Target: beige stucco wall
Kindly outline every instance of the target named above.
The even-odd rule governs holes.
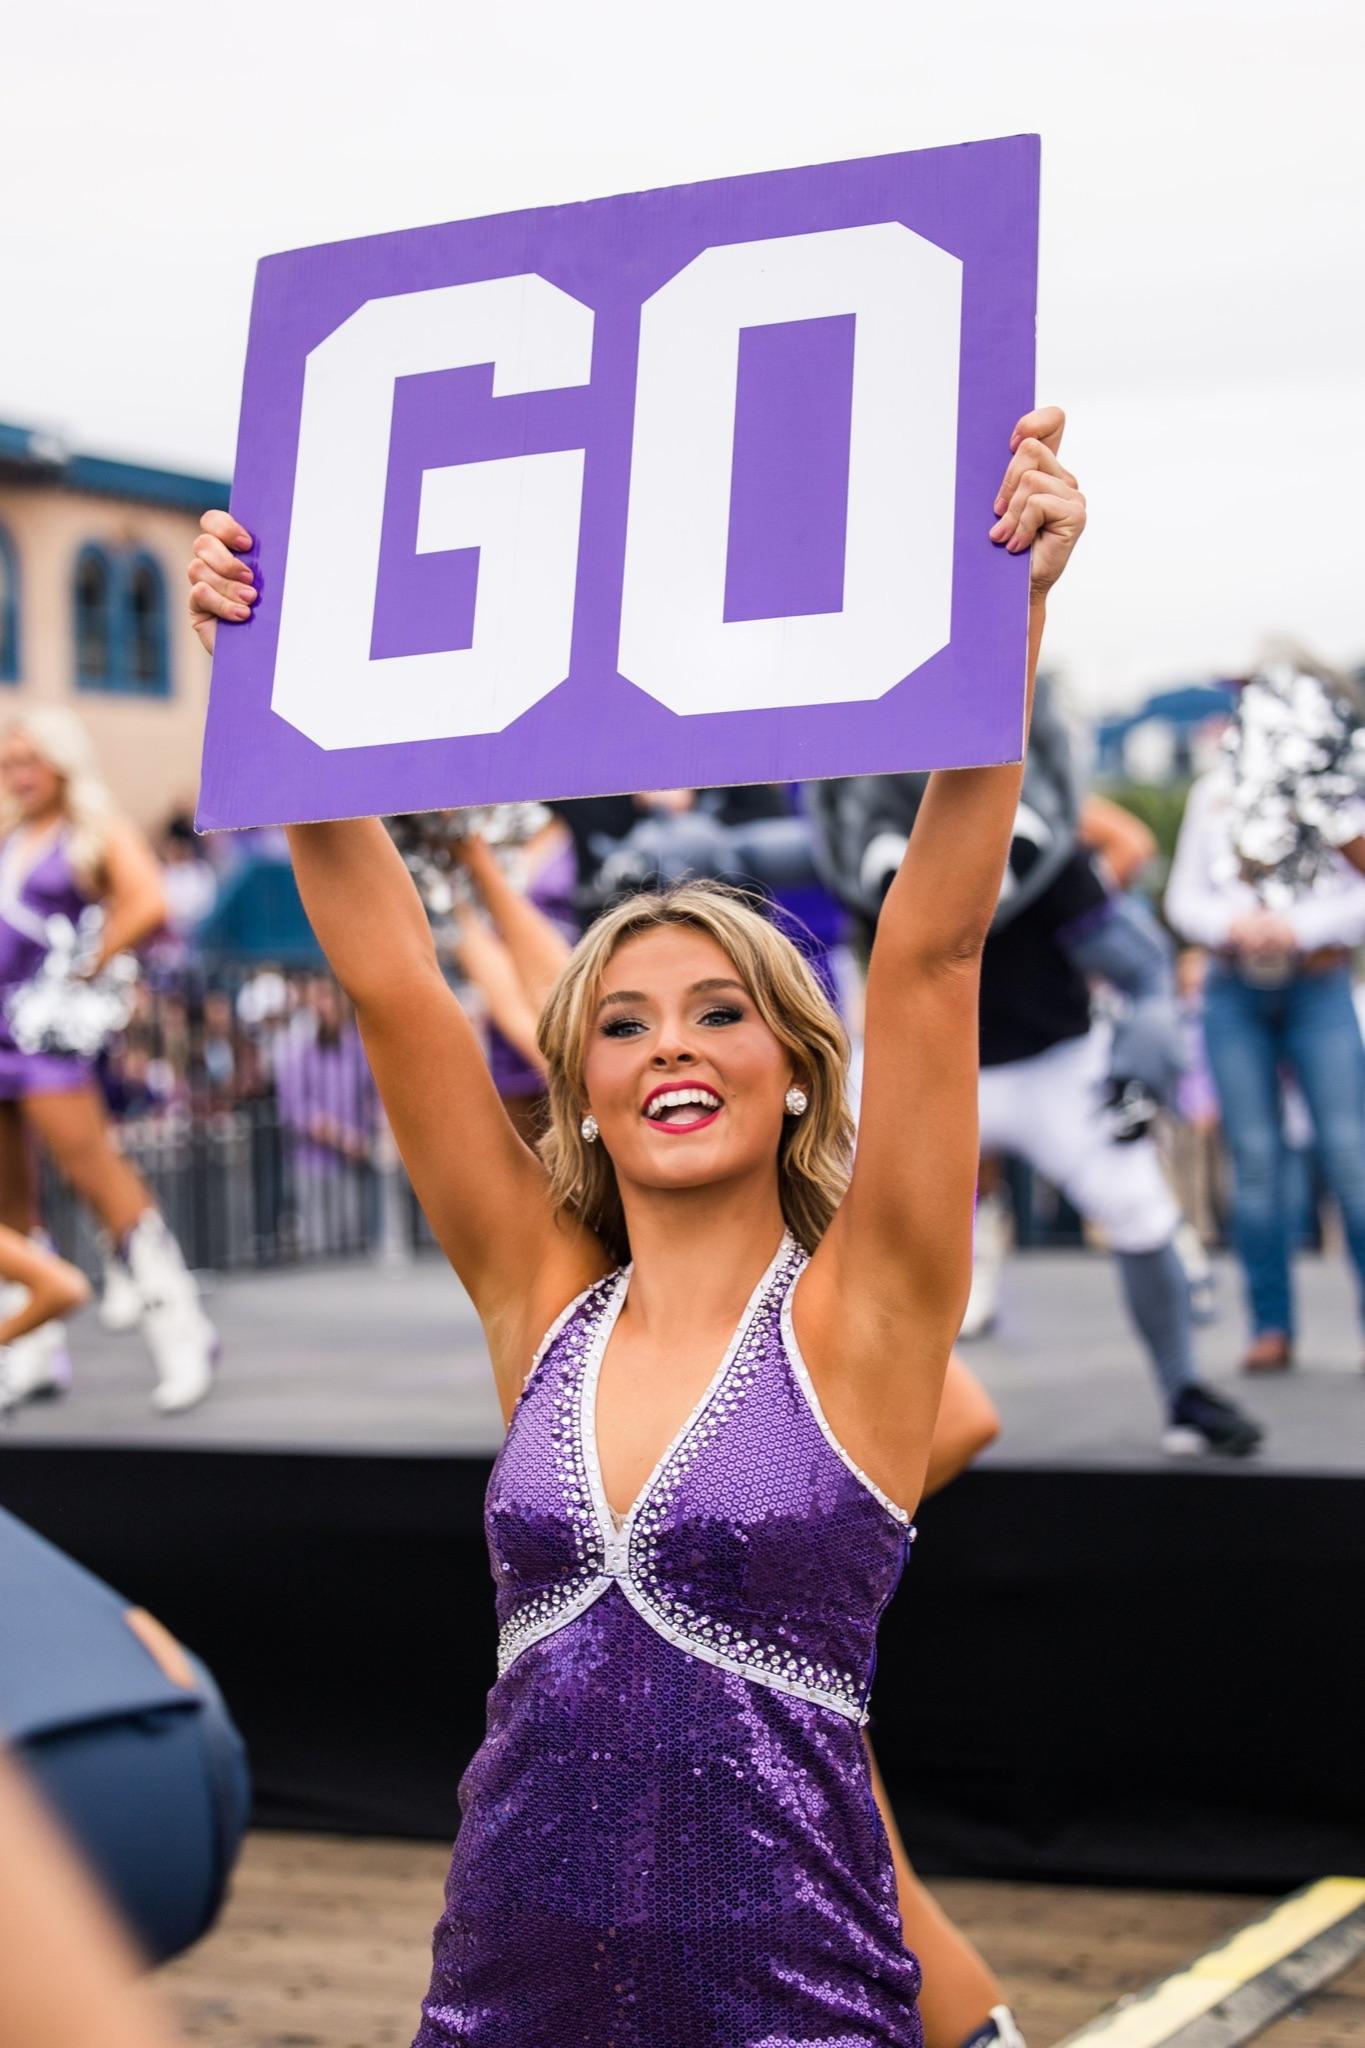
[[[0,683],[0,717],[30,702],[61,701],[78,711],[93,734],[105,772],[119,803],[147,829],[155,831],[175,809],[194,809],[210,664],[187,624],[185,567],[199,523],[191,513],[76,492],[52,484],[0,482],[0,520],[17,555],[20,586],[20,679],[18,685]],[[168,645],[171,693],[163,699],[76,689],[73,581],[79,549],[91,540],[109,550],[141,549],[156,557],[165,578],[169,616]]]

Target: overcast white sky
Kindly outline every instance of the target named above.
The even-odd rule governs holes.
[[[1365,591],[1356,510],[1365,452],[1365,15],[1357,0],[1052,0],[1040,8],[989,0],[697,0],[667,8],[655,0],[276,0],[247,10],[143,0],[62,0],[11,11],[5,28],[0,136],[0,419],[53,427],[81,448],[226,474],[230,466],[254,261],[269,250],[527,205],[1027,130],[1044,136],[1039,395],[1069,408],[1068,453],[1091,499],[1091,529],[1053,609],[1048,646],[1084,702],[1129,702],[1147,686],[1237,667],[1267,630],[1295,630],[1338,660],[1365,659]]]

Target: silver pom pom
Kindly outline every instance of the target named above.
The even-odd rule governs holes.
[[[1365,741],[1354,709],[1317,677],[1287,665],[1268,668],[1247,681],[1224,743],[1233,779],[1232,838],[1241,874],[1255,885],[1268,907],[1285,908],[1303,893],[1332,861],[1334,849],[1365,832]]]
[[[16,1044],[27,1054],[52,1053],[92,1059],[129,1020],[140,969],[132,955],[118,954],[94,977],[82,971],[96,956],[104,921],[103,911],[93,904],[83,912],[76,926],[64,915],[46,920],[47,952],[34,977],[10,991],[3,1006]]]
[[[385,822],[414,880],[431,922],[439,927],[449,919],[457,903],[469,900],[469,885],[458,859],[458,845],[476,832],[494,847],[515,878],[519,849],[547,824],[552,814],[539,803],[524,802],[395,816]]]

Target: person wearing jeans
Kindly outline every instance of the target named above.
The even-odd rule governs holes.
[[[1253,1335],[1243,1364],[1250,1371],[1280,1371],[1293,1363],[1294,1314],[1290,1276],[1292,1218],[1288,1201],[1282,1094],[1285,1073],[1295,1075],[1312,1119],[1323,1176],[1337,1202],[1365,1304],[1365,1049],[1352,999],[1350,954],[1365,938],[1365,880],[1339,855],[1325,861],[1314,881],[1281,910],[1265,909],[1241,871],[1231,846],[1232,779],[1222,768],[1196,782],[1190,794],[1165,901],[1170,924],[1213,953],[1206,990],[1205,1035],[1234,1173],[1233,1234],[1244,1271]]]
[[[1205,1034],[1236,1178],[1233,1217],[1236,1247],[1244,1267],[1254,1338],[1247,1362],[1251,1369],[1271,1369],[1291,1363],[1294,1322],[1290,1267],[1293,1215],[1288,1193],[1281,1099],[1282,1073],[1288,1067],[1297,1077],[1312,1118],[1323,1176],[1338,1205],[1349,1250],[1365,1291],[1365,1049],[1352,1000],[1350,970],[1347,965],[1301,970],[1279,985],[1259,986],[1230,965],[1218,964],[1210,974],[1206,993]]]

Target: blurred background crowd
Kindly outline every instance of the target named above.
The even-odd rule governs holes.
[[[292,883],[283,833],[195,834],[189,813],[174,810],[153,835],[172,917],[146,950],[131,1017],[100,1057],[97,1070],[122,1146],[155,1189],[194,1266],[224,1268],[326,1256],[404,1255],[431,1242],[390,1145],[350,1008],[318,955]],[[805,791],[772,785],[738,790],[668,791],[554,806],[510,820],[526,837],[506,838],[507,819],[448,820],[456,835],[466,823],[490,831],[502,871],[570,937],[622,889],[685,872],[720,873],[753,886],[765,884],[764,826],[800,879],[772,892],[788,929],[807,943],[855,1036],[870,924],[818,877],[820,844]],[[1095,748],[1096,782],[1114,861],[1108,877],[1160,913],[1191,775],[1213,763],[1234,702],[1234,686],[1212,682],[1154,700],[1142,713],[1075,736]],[[1230,1174],[1217,1089],[1204,1047],[1203,1017],[1208,951],[1172,931],[1186,1067],[1159,1116],[1162,1147],[1181,1207],[1206,1247],[1227,1242]],[[495,1079],[529,1135],[535,1130],[539,1078],[499,1019],[503,993],[475,889],[457,863],[442,952],[452,981],[486,1030]],[[1298,1090],[1286,1075],[1284,1130],[1296,1240],[1317,1246],[1336,1229],[1317,1160],[1314,1128]],[[1016,1245],[1082,1244],[1085,1225],[1063,1195],[1009,1156],[1000,1161]],[[54,1177],[43,1200],[55,1237],[80,1263],[90,1263],[80,1208]],[[812,876],[791,841],[811,842]]]
[[[114,807],[147,837],[159,865],[167,919],[144,946],[130,1014],[94,1067],[122,1154],[141,1175],[192,1268],[221,1270],[323,1258],[407,1258],[431,1242],[384,1125],[354,1021],[307,928],[281,832],[195,833],[193,815],[208,669],[181,616],[180,579],[201,508],[227,500],[221,481],[83,455],[32,429],[0,423],[0,707],[10,728],[43,707],[77,714]],[[1243,1210],[1254,1204],[1267,1113],[1274,1119],[1271,1205],[1293,1242],[1318,1244],[1338,1231],[1329,1185],[1365,1260],[1365,1186],[1357,1202],[1297,1084],[1311,1070],[1326,1102],[1333,1085],[1266,1011],[1276,981],[1336,988],[1360,940],[1359,909],[1279,849],[1249,864],[1261,809],[1300,804],[1254,756],[1277,753],[1274,733],[1240,732],[1241,774],[1257,791],[1235,820],[1236,866],[1261,878],[1240,906],[1205,823],[1181,836],[1188,796],[1228,754],[1246,678],[1206,676],[1152,693],[1121,714],[1081,716],[1062,676],[1044,680],[1032,773],[1018,829],[983,1023],[985,1065],[1008,1068],[1025,1099],[1040,1082],[1029,1061],[1101,1021],[1165,1006],[1158,1038],[1106,1070],[1114,1138],[1157,1134],[1167,1179],[1184,1218],[1180,1251],[1197,1296],[1207,1280],[1206,1250],[1229,1240],[1234,1202],[1226,1131],[1232,1090]],[[426,899],[449,978],[486,1032],[494,1079],[524,1133],[535,1136],[540,1090],[533,1026],[543,983],[521,974],[506,928],[509,897],[523,898],[561,947],[620,892],[693,873],[756,887],[816,961],[857,1047],[861,974],[881,894],[914,816],[915,778],[866,778],[847,784],[658,791],[488,814],[392,822]],[[1084,1219],[1046,1175],[1002,1144],[985,1165],[980,1252],[1104,1241],[1103,1202]],[[1351,743],[1365,675],[1324,669],[1306,647],[1266,645],[1264,674],[1319,693]],[[43,1166],[38,1211],[60,1250],[98,1276],[99,1234],[65,1174]],[[1338,868],[1355,801],[1353,755],[1337,785],[1310,761],[1294,772],[1348,824],[1323,836],[1321,818],[1289,819],[1294,846],[1318,838]],[[1281,1282],[1264,1277],[1256,1325],[1289,1325]],[[1301,946],[1274,913],[1302,897],[1313,931]],[[1220,1009],[1213,1037],[1203,1029],[1210,961]],[[986,1327],[994,1311],[989,1276],[967,1326]],[[1123,913],[1098,950],[1087,935],[1115,904]],[[1217,1047],[1259,1045],[1248,1074]],[[1249,903],[1260,920],[1252,943],[1232,934]],[[1250,1247],[1268,1272],[1279,1255]],[[1306,715],[1285,700],[1289,728]]]

